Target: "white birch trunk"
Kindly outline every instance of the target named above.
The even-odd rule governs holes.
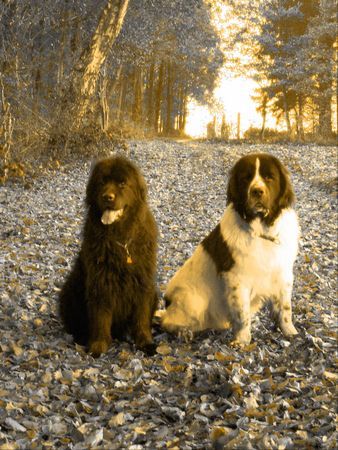
[[[125,15],[127,11],[129,0],[108,0],[106,7],[103,10],[89,47],[84,51],[77,66],[74,71],[75,75],[73,81],[76,98],[76,107],[73,127],[77,128],[87,111],[91,100],[95,92],[100,70],[108,55],[111,48],[121,29]]]

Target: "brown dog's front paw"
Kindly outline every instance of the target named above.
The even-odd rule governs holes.
[[[153,341],[152,338],[151,334],[147,335],[140,334],[136,337],[135,342],[137,349],[138,349],[144,352],[145,354],[149,356],[153,356],[156,352],[156,346]]]
[[[99,357],[102,353],[106,353],[111,343],[104,340],[98,340],[90,343],[89,348],[89,353],[95,358]]]
[[[146,344],[141,345],[143,346],[138,346],[138,348],[142,351],[148,356],[152,356],[156,354],[156,348],[157,348],[156,344],[152,343],[148,343]]]

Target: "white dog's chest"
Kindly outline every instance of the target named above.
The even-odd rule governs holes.
[[[233,251],[234,265],[226,276],[230,284],[240,284],[249,288],[257,295],[266,295],[273,294],[274,290],[278,290],[281,283],[280,280],[284,280],[292,275],[292,262],[286,248],[278,244],[258,237],[252,244],[245,248],[245,252],[238,250]]]
[[[228,220],[223,221],[223,228],[226,240],[233,256],[234,264],[229,273],[224,276],[231,285],[236,284],[240,284],[251,289],[253,295],[258,295],[265,296],[277,294],[280,290],[282,285],[292,283],[292,269],[294,261],[296,257],[298,244],[298,225],[296,216],[293,211],[287,211],[279,220],[274,228],[270,229],[268,233],[263,229],[259,223],[253,223],[251,232],[244,231],[239,227],[233,227],[237,232],[229,232]]]

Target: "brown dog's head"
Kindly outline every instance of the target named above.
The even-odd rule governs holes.
[[[262,153],[260,154],[250,154],[241,158],[235,165],[230,174],[227,196],[227,203],[233,203],[235,209],[243,219],[249,222],[256,217],[260,217],[262,221],[268,224],[273,223],[283,209],[291,206],[294,200],[294,196],[288,172],[279,160],[271,155]]]
[[[92,171],[87,185],[86,194],[86,201],[87,207],[101,217],[101,222],[105,225],[110,225],[116,222],[122,221],[146,202],[146,185],[143,177],[138,170],[135,165],[123,157],[115,157],[104,159],[96,163]]]

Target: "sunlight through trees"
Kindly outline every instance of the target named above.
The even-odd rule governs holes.
[[[12,152],[63,146],[67,143],[76,147],[108,137],[154,136],[185,137],[193,125],[194,135],[206,135],[208,123],[217,116],[215,136],[221,136],[221,126],[229,128],[228,138],[236,137],[237,117],[239,112],[241,125],[240,136],[263,139],[275,133],[277,139],[285,128],[284,138],[330,140],[336,130],[336,69],[335,0],[254,0],[250,2],[243,0],[171,0],[98,0],[38,0],[32,3],[25,0],[8,0],[0,4],[0,55],[1,107],[0,148],[2,160],[7,160]],[[199,105],[199,115],[192,115],[192,105]]]

